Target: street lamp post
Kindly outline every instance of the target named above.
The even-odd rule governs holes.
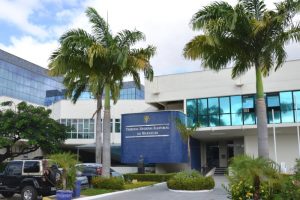
[[[297,132],[298,146],[299,158],[300,156],[300,141],[299,128],[298,115],[297,100],[296,96],[294,96],[295,104],[295,110],[296,114],[295,112],[296,117],[295,118],[296,122]]]
[[[276,132],[275,126],[274,115],[274,109],[272,109],[272,114],[273,128],[273,132],[274,146],[275,161],[277,163],[278,163],[277,152],[277,147]]]

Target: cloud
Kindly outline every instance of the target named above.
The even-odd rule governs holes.
[[[11,45],[7,46],[0,44],[0,48],[10,53],[29,61],[42,67],[47,68],[48,62],[48,58],[50,57],[50,53],[54,51],[58,46],[58,42],[55,40],[44,42],[42,43],[39,41],[30,36],[27,36],[19,38],[12,37],[11,40]]]
[[[1,1],[0,14],[0,20],[6,17],[22,28],[26,34],[20,37],[14,37],[10,38],[11,42],[9,46],[0,45],[0,48],[7,50],[11,53],[45,67],[47,66],[49,56],[56,47],[58,38],[67,30],[73,28],[83,28],[90,31],[90,25],[84,12],[88,6],[96,8],[100,15],[106,19],[108,13],[108,19],[110,27],[114,34],[119,31],[125,29],[136,29],[142,31],[147,36],[147,41],[140,45],[152,44],[157,47],[157,53],[151,61],[155,71],[155,75],[169,74],[201,70],[201,61],[195,61],[185,60],[182,55],[184,45],[200,32],[193,32],[189,24],[193,14],[198,11],[201,7],[215,1],[211,0],[202,1],[196,0],[183,1],[181,0],[142,0],[128,0],[124,1],[116,0],[87,0],[83,1],[70,0],[66,1],[62,0],[16,0],[12,1],[6,0],[2,0],[4,4]],[[52,36],[51,39],[41,40],[37,37],[39,31],[33,31],[29,27],[34,25],[27,18],[36,10],[42,10],[45,3],[55,3],[63,9],[58,9],[58,12],[52,13],[54,17],[68,18],[68,21],[63,20],[63,24],[58,23],[47,27],[36,27],[47,34]],[[286,48],[291,59],[300,58],[296,54],[300,49],[299,44],[293,44]],[[9,13],[16,13],[16,20],[11,14],[3,14],[3,5],[6,7],[4,10],[9,10]],[[63,7],[65,4],[76,5],[75,9]],[[266,1],[268,7],[272,5],[274,1]],[[238,1],[230,0],[229,3],[233,5]],[[17,6],[11,9],[9,6]],[[25,26],[21,23],[30,24]],[[23,4],[27,5],[21,9]],[[22,11],[17,12],[18,8]]]
[[[38,37],[43,37],[47,36],[47,31],[42,27],[34,24],[29,21],[29,16],[34,13],[35,10],[43,8],[42,7],[41,1],[37,0],[1,0],[0,13],[0,20],[10,23],[25,32]]]

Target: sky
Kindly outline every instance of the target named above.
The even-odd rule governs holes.
[[[153,45],[157,47],[157,53],[151,60],[155,75],[161,75],[195,71],[201,70],[201,61],[195,61],[185,60],[182,53],[185,44],[200,32],[192,31],[189,23],[194,13],[195,13],[204,6],[215,1],[209,0],[189,0],[185,1],[181,0],[0,0],[0,49],[4,50],[10,53],[41,66],[47,68],[49,55],[58,47],[58,40],[61,35],[68,30],[76,28],[82,28],[88,31],[90,30],[89,24],[85,13],[86,7],[94,7],[102,17],[107,18],[111,29],[114,34],[121,30],[126,29],[132,30],[136,29],[143,32],[146,36],[146,41],[139,46]],[[300,44],[292,44],[286,47],[288,54],[288,60],[292,60],[300,58]],[[267,6],[272,9],[274,2],[278,2],[278,0],[265,0]],[[235,0],[226,1],[233,5],[238,1]]]

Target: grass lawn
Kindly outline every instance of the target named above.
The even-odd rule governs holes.
[[[86,196],[91,196],[98,195],[102,194],[109,193],[117,191],[117,190],[100,189],[90,188],[86,189],[81,191],[81,195]],[[124,190],[133,189],[137,188],[142,187],[153,185],[157,183],[158,182],[139,182],[135,183],[126,183],[124,187]]]

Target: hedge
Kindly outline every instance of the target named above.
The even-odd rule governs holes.
[[[163,182],[167,181],[172,177],[176,174],[175,173],[161,174],[143,174],[129,173],[131,174],[126,174],[124,175],[124,179],[127,181],[131,181],[135,179],[135,180],[140,181],[148,181],[159,182]]]
[[[103,189],[117,190],[121,190],[124,189],[124,180],[122,178],[116,177],[107,178],[99,177],[94,177],[92,180],[92,184],[94,188]]]
[[[193,170],[191,171],[186,171],[177,173],[177,174],[167,181],[167,185],[169,189],[178,190],[206,190],[213,189],[215,185],[214,179],[211,177],[206,177],[202,176],[199,172]]]

